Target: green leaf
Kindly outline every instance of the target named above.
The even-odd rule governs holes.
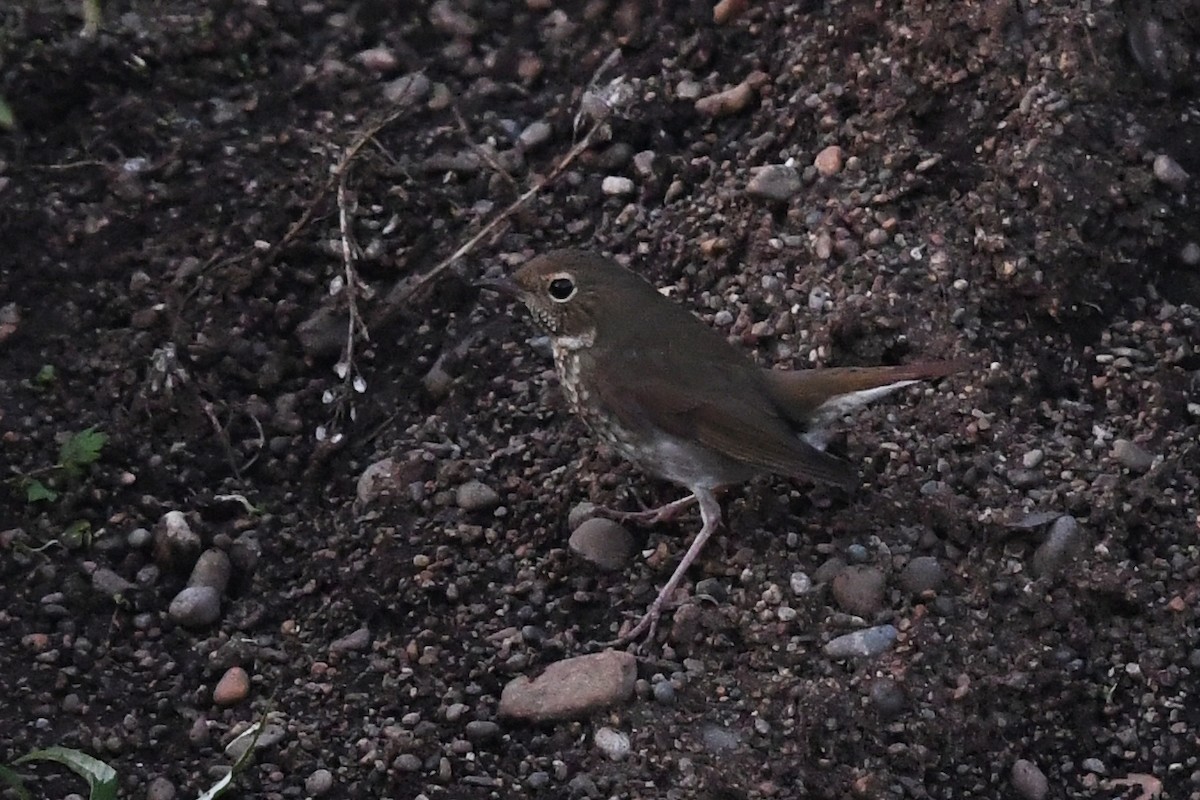
[[[16,123],[15,116],[11,108],[3,98],[0,98],[0,129],[5,129],[10,130],[16,128]]]
[[[0,765],[0,780],[7,784],[19,800],[32,800],[32,795],[24,787],[23,781],[19,774],[4,765]]]
[[[48,487],[38,479],[27,479],[25,484],[26,502],[33,503],[44,501],[53,502],[59,497],[59,493]]]
[[[55,367],[50,364],[45,364],[39,370],[34,379],[37,384],[43,386],[48,386],[53,384],[57,379],[57,375]]]
[[[75,549],[86,546],[91,545],[91,524],[86,520],[76,520],[67,527],[59,537],[60,542],[69,549]]]
[[[33,751],[13,762],[19,764],[35,761],[50,761],[62,764],[78,774],[87,781],[90,791],[89,800],[114,800],[117,796],[117,778],[115,770],[106,763],[78,750],[57,746]]]
[[[75,434],[65,441],[60,449],[59,464],[68,474],[77,475],[82,467],[93,463],[98,460],[100,453],[108,439],[107,434],[99,431],[93,426]]]

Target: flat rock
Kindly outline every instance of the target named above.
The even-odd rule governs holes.
[[[898,635],[898,630],[889,624],[857,631],[837,637],[826,644],[823,651],[827,657],[838,659],[856,657],[870,657],[882,653],[894,642]]]
[[[534,680],[524,675],[513,679],[503,689],[498,711],[501,717],[532,722],[546,722],[582,718],[596,711],[626,700],[632,696],[637,673],[635,656],[628,652],[607,650],[602,652],[580,656],[553,663]]]
[[[784,165],[769,165],[760,169],[749,181],[746,188],[747,193],[751,196],[772,201],[787,201],[801,190],[803,186],[799,172],[793,167]]]
[[[832,584],[833,595],[839,606],[843,611],[861,616],[869,616],[879,611],[883,607],[885,590],[885,577],[879,569],[871,566],[856,565],[848,567],[842,572],[834,577]]]
[[[465,511],[480,511],[493,509],[500,504],[500,496],[495,490],[479,481],[471,480],[459,486],[456,492],[456,504]]]

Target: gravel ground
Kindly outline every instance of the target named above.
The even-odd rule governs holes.
[[[0,627],[0,764],[54,744],[82,750],[114,766],[122,797],[193,797],[217,781],[250,742],[234,740],[256,720],[265,724],[235,788],[244,797],[512,798],[1200,798],[1200,5],[1193,2],[680,3],[442,0],[432,3],[111,1],[97,37],[81,39],[78,5],[17,3],[0,11],[0,91],[18,125],[0,133]],[[766,364],[800,368],[970,357],[979,368],[882,402],[841,424],[831,448],[863,466],[863,488],[851,494],[773,479],[725,495],[725,528],[709,542],[655,645],[637,657],[593,647],[652,600],[700,523],[694,511],[652,528],[594,526],[571,541],[592,503],[637,508],[679,496],[595,446],[561,399],[545,342],[521,312],[471,284],[563,245],[604,251],[636,270]],[[57,764],[19,766],[37,796],[85,794],[84,783]],[[466,257],[438,267],[477,234]]]

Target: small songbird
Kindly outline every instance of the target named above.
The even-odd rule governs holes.
[[[860,482],[852,465],[823,451],[826,424],[853,409],[916,381],[944,376],[966,368],[964,361],[933,361],[900,366],[835,368],[782,371],[762,368],[681,306],[667,299],[645,280],[605,256],[584,251],[561,250],[534,257],[508,279],[482,280],[481,285],[518,297],[549,335],[556,368],[570,406],[599,437],[646,472],[688,488],[692,495],[654,510],[607,516],[653,522],[669,519],[693,502],[698,502],[703,526],[675,570],[640,621],[614,643],[624,643],[653,633],[663,608],[721,520],[721,510],[714,490],[768,473],[807,479],[851,489]]]

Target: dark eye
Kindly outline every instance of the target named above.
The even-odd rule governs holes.
[[[548,290],[550,297],[556,301],[563,302],[570,298],[575,293],[575,285],[572,279],[565,277],[560,277],[552,280],[549,284]]]

